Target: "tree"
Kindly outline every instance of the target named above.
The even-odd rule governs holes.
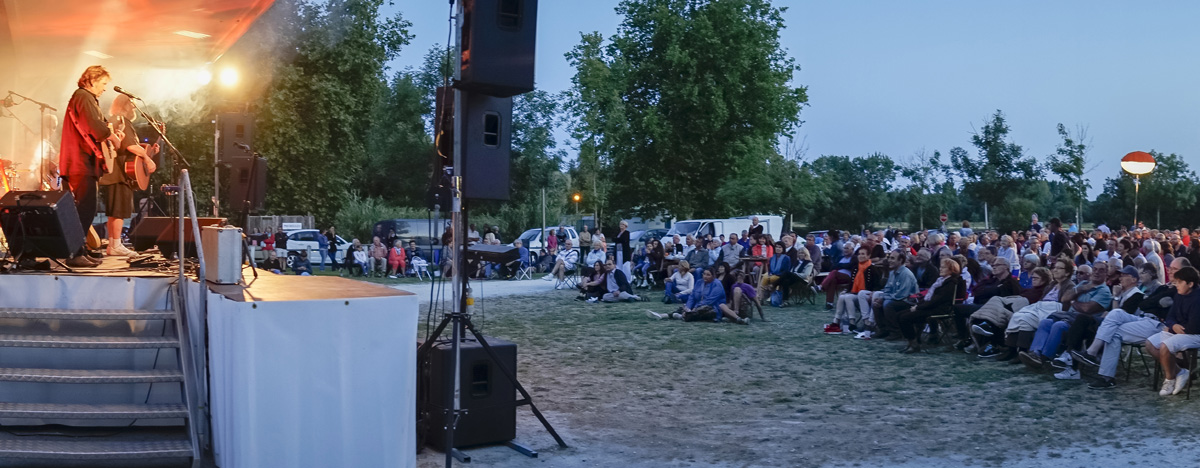
[[[728,215],[732,207],[724,201],[695,196],[695,188],[719,189],[724,181],[761,170],[776,151],[776,141],[800,124],[799,111],[807,101],[806,88],[789,86],[797,66],[779,44],[779,32],[783,27],[782,8],[773,7],[768,0],[624,0],[616,9],[625,19],[610,43],[602,50],[599,35],[585,35],[580,46],[567,57],[577,66],[572,111],[576,121],[575,138],[594,148],[600,159],[609,163],[604,170],[625,176],[610,178],[614,184],[607,199],[633,213],[647,218],[666,213],[680,217]]]
[[[886,155],[877,153],[866,157],[852,158],[845,156],[823,156],[810,163],[809,170],[816,175],[817,199],[809,220],[811,225],[856,231],[876,220],[882,218],[886,195],[895,179],[896,169],[894,162]]]
[[[1082,223],[1082,205],[1087,197],[1087,191],[1090,187],[1090,181],[1083,176],[1088,172],[1087,144],[1086,129],[1079,126],[1074,136],[1069,133],[1063,124],[1059,123],[1056,129],[1062,141],[1058,144],[1055,154],[1049,156],[1048,168],[1052,173],[1056,174],[1065,186],[1069,196],[1068,200],[1072,206],[1078,207],[1075,215],[1076,222]]]
[[[906,213],[906,218],[911,228],[926,229],[926,225],[933,226],[940,225],[939,217],[940,213],[948,213],[957,199],[957,194],[947,174],[947,168],[942,162],[941,153],[935,150],[929,158],[922,149],[906,162],[902,163],[898,168],[900,174],[909,181],[909,185],[904,189],[902,205]]]
[[[1035,160],[1023,154],[1022,147],[1010,141],[1008,135],[1010,130],[1001,111],[997,110],[990,121],[972,135],[971,141],[977,150],[977,156],[973,157],[962,148],[957,147],[950,150],[951,166],[962,179],[964,192],[976,199],[987,204],[990,211],[995,213],[996,224],[1006,231],[1022,227],[1032,203],[1025,203],[1029,198],[1032,180],[1041,179],[1041,172]]]
[[[1187,222],[1183,217],[1184,211],[1196,204],[1196,175],[1181,156],[1173,153],[1165,155],[1152,150],[1151,154],[1155,159],[1157,164],[1151,173],[1141,177],[1142,184],[1140,198],[1143,209],[1139,215],[1139,220],[1148,220],[1149,208],[1155,211],[1154,228],[1161,228],[1168,226],[1180,226]],[[1162,215],[1166,211],[1168,224],[1163,224]]]

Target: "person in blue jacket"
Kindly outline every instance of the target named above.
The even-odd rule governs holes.
[[[690,321],[712,320],[719,323],[723,317],[727,317],[733,322],[741,324],[748,324],[746,320],[739,317],[732,311],[724,312],[719,306],[727,301],[723,285],[717,280],[711,270],[703,270],[701,283],[695,286],[685,305],[681,307],[675,312],[668,314],[658,314],[647,310],[647,315],[657,319],[669,318]]]

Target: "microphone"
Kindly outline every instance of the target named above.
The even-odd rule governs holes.
[[[114,86],[113,89],[115,92],[126,95],[127,96],[132,99],[138,100],[142,100],[142,99],[136,96],[131,93],[125,91],[119,86]]]

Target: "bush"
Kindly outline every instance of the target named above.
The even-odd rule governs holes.
[[[366,243],[370,241],[374,224],[379,221],[389,219],[402,219],[409,218],[424,219],[428,217],[428,210],[419,208],[399,207],[387,204],[379,198],[371,197],[364,198],[356,193],[352,193],[335,216],[335,224],[347,239],[357,238]]]

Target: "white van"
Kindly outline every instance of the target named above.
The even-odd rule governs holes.
[[[540,227],[524,231],[517,239],[521,240],[524,246],[529,250],[531,263],[536,263],[541,250],[545,247],[542,239],[543,231]],[[573,250],[579,251],[579,239],[578,234],[574,227],[567,226],[563,228],[567,234],[561,238],[572,241]],[[545,231],[548,236],[550,229],[558,230],[558,227],[547,227]]]
[[[696,237],[711,235],[715,238],[721,235],[737,234],[740,236],[743,230],[749,230],[752,223],[751,218],[757,216],[765,234],[769,234],[776,238],[778,238],[783,229],[783,220],[782,216],[766,215],[750,215],[750,216],[722,219],[699,219],[680,221],[673,224],[666,237],[672,236],[677,234],[684,238],[689,235]]]

